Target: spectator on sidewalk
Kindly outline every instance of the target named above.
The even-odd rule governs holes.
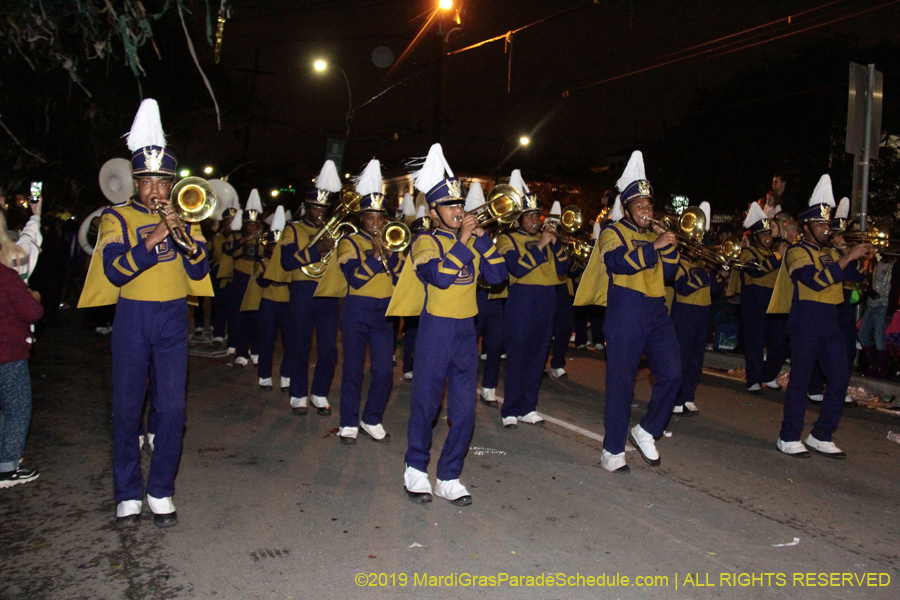
[[[29,353],[33,340],[31,326],[42,317],[43,311],[38,294],[29,290],[17,271],[9,266],[4,244],[0,269],[0,341],[0,397],[0,477],[0,488],[5,488],[35,480],[40,476],[37,470],[21,467],[19,461],[23,453],[31,417],[31,390],[28,363]]]

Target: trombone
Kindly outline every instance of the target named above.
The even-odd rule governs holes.
[[[514,187],[504,184],[498,184],[489,191],[486,203],[464,214],[469,215],[474,215],[478,222],[478,228],[495,222],[498,222],[503,225],[508,225],[518,220],[521,215],[523,205],[521,195]]]
[[[216,195],[213,189],[207,181],[199,177],[187,177],[178,182],[172,189],[170,196],[171,200],[169,208],[156,201],[154,208],[161,218],[174,242],[189,258],[193,258],[198,252],[197,243],[187,235],[184,223],[195,223],[205,220],[214,212],[216,204]],[[171,226],[165,217],[171,211],[180,221],[175,227]]]
[[[703,260],[718,264],[725,270],[745,268],[755,263],[742,263],[739,259],[741,248],[741,240],[735,237],[728,238],[719,247],[707,247],[701,243],[706,230],[706,216],[700,207],[687,207],[680,216],[665,215],[659,220],[650,219],[649,222],[654,229],[674,232],[680,247],[694,253]]]
[[[553,233],[561,243],[565,244],[567,251],[578,263],[586,264],[589,259],[594,247],[593,241],[574,235],[582,228],[583,218],[580,208],[574,205],[569,205],[561,212],[557,225],[555,221],[549,221],[545,224],[545,228]]]
[[[876,250],[887,248],[890,242],[890,223],[884,220],[875,221],[866,231],[854,231],[844,232],[836,231],[832,233],[832,237],[841,236],[848,245],[853,246],[862,243],[868,243],[875,246]]]
[[[344,234],[344,230],[348,229],[350,234],[358,233],[358,228],[348,221],[360,211],[360,205],[361,195],[348,186],[341,190],[340,203],[329,218],[310,240],[306,247],[311,247],[325,237],[335,243]],[[335,247],[333,247],[316,263],[302,266],[301,271],[310,278],[319,278],[323,275],[329,261],[334,253]]]
[[[410,245],[412,238],[412,234],[408,226],[401,221],[393,221],[389,223],[378,232],[378,237],[382,249],[392,252],[403,252]],[[387,258],[381,252],[379,258],[386,273],[390,273]]]

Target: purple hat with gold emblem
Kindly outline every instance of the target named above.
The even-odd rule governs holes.
[[[305,195],[305,202],[311,204],[322,207],[330,207],[332,202],[337,198],[338,193],[343,188],[334,162],[330,160],[326,160],[319,174],[315,180],[315,187],[308,189]]]
[[[132,154],[131,160],[133,177],[175,177],[177,169],[177,160],[173,152],[166,148],[165,135],[162,128],[158,104],[154,99],[144,99],[139,107],[130,131],[127,135],[127,145]]]
[[[460,179],[454,176],[443,154],[441,144],[433,144],[425,160],[420,164],[420,168],[411,174],[416,189],[424,193],[429,209],[435,209],[439,206],[448,205],[465,204],[465,198],[462,193],[462,187]]]
[[[354,180],[356,191],[361,195],[360,204],[360,211],[387,215],[386,198],[382,191],[383,185],[380,164],[378,160],[373,158],[367,165],[361,174]]]
[[[819,222],[820,223],[830,223],[832,212],[835,206],[831,180],[828,174],[822,175],[813,192],[809,201],[809,206],[799,213],[799,223],[803,224]]]

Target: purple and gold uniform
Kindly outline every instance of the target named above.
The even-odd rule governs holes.
[[[412,246],[411,259],[425,291],[425,305],[421,312],[417,340],[410,416],[408,426],[409,444],[405,459],[407,466],[426,473],[430,458],[433,425],[447,387],[447,415],[450,428],[437,465],[437,479],[445,481],[458,479],[474,428],[477,382],[478,354],[473,317],[477,314],[476,283],[480,275],[488,284],[500,284],[507,276],[506,266],[488,235],[472,236],[466,245],[461,244],[454,233],[440,229],[417,236]]]
[[[290,343],[293,347],[290,392],[291,398],[305,398],[310,394],[321,397],[327,397],[333,380],[337,359],[336,339],[339,319],[339,299],[332,297],[313,297],[319,280],[304,273],[300,267],[311,265],[320,265],[322,257],[316,246],[309,246],[309,241],[319,230],[307,219],[285,226],[278,248],[280,252],[280,264],[284,272],[290,276]],[[309,379],[309,362],[312,340],[314,331],[316,336],[317,359],[311,389]]]
[[[556,313],[558,279],[568,272],[569,262],[565,249],[559,241],[552,242],[543,249],[538,248],[542,233],[530,235],[521,229],[499,235],[496,249],[503,256],[509,275],[509,290],[505,308],[504,346],[507,352],[505,371],[505,399],[501,409],[501,417],[521,417],[535,410],[554,323],[552,316]]]
[[[113,399],[113,469],[116,501],[142,500],[144,492],[157,499],[173,496],[175,476],[180,459],[185,418],[185,399],[188,347],[187,319],[188,311],[187,295],[212,296],[206,246],[197,226],[188,224],[185,231],[198,245],[197,255],[190,259],[176,249],[170,237],[149,252],[143,242],[159,225],[160,217],[133,198],[122,204],[106,209],[102,214],[98,241],[79,307],[117,304],[112,336]],[[155,386],[151,399],[155,416],[155,446],[145,490],[140,467],[139,435],[148,376]]]
[[[681,369],[680,352],[675,329],[666,307],[664,282],[676,275],[680,257],[677,246],[668,246],[658,251],[652,246],[658,235],[649,231],[641,231],[632,223],[622,219],[601,232],[597,249],[609,276],[604,331],[607,357],[604,450],[615,456],[624,451],[630,418],[635,378],[642,355],[646,355],[651,371],[656,379],[646,413],[639,423],[642,428],[655,437],[661,436],[674,406],[681,383]]]
[[[341,328],[343,353],[340,406],[340,426],[354,428],[363,423],[372,426],[381,424],[392,386],[394,329],[392,321],[386,313],[403,262],[401,253],[395,253],[386,261],[390,272],[386,272],[381,262],[373,253],[372,236],[363,229],[355,234],[340,238],[337,249],[337,259],[347,283]],[[366,349],[370,350],[371,379],[365,408],[360,420],[360,409]]]

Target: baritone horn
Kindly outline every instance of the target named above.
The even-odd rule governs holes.
[[[212,214],[216,206],[216,195],[213,189],[206,180],[199,177],[188,177],[179,181],[172,189],[170,195],[170,205],[167,207],[158,202],[154,205],[156,212],[161,215],[161,220],[165,225],[175,244],[184,251],[189,258],[194,257],[198,251],[197,243],[187,235],[184,223],[196,223],[204,220]],[[170,211],[177,217],[180,222],[174,227],[164,218]]]
[[[521,215],[523,205],[521,195],[516,188],[505,184],[500,184],[493,187],[489,192],[485,204],[466,213],[475,216],[478,221],[478,228],[496,222],[504,225],[508,225],[518,220]]]
[[[312,246],[325,237],[331,240],[335,245],[323,256],[319,262],[302,266],[301,271],[307,276],[313,278],[320,278],[324,273],[328,263],[334,253],[336,247],[336,243],[343,234],[355,234],[359,229],[348,220],[360,211],[361,195],[348,186],[341,190],[340,203],[329,218],[310,240],[306,247]]]

